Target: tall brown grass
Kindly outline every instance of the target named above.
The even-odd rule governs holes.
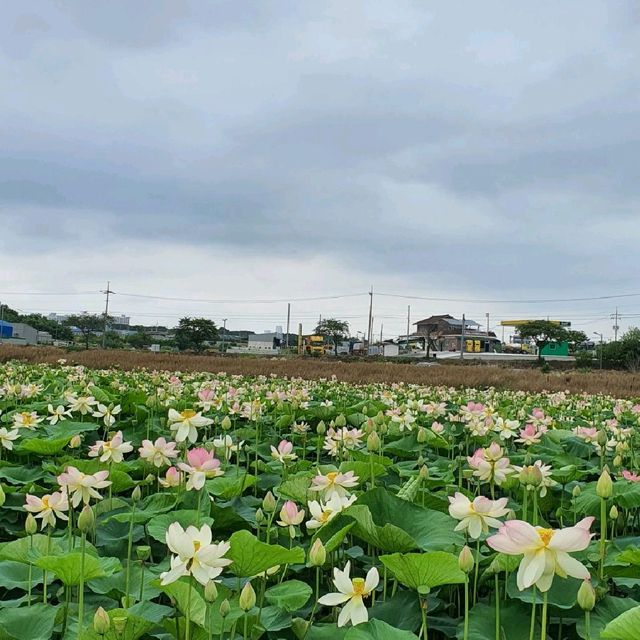
[[[383,383],[405,382],[426,385],[466,386],[481,388],[492,387],[533,392],[566,390],[572,393],[603,393],[623,398],[640,397],[640,375],[615,371],[568,371],[543,373],[536,369],[520,369],[483,365],[473,366],[439,365],[431,367],[421,367],[411,364],[397,364],[390,362],[344,362],[306,358],[282,359],[208,356],[138,352],[115,350],[96,350],[67,352],[53,347],[29,347],[0,345],[0,363],[15,359],[28,362],[54,364],[63,357],[70,364],[79,364],[94,368],[118,367],[126,370],[138,368],[191,371],[227,372],[231,374],[295,376],[308,379],[329,378],[334,375],[338,380],[354,383],[378,382]]]

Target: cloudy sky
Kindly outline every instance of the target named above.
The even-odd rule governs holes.
[[[0,31],[0,299],[23,311],[101,311],[107,279],[116,293],[111,308],[143,323],[174,323],[183,315],[206,315],[233,328],[270,329],[286,321],[286,300],[292,300],[292,325],[310,329],[319,315],[347,317],[354,331],[366,328],[369,290],[413,298],[374,295],[375,330],[389,336],[405,331],[408,303],[413,318],[448,312],[478,320],[549,316],[572,320],[575,327],[612,334],[609,316],[619,305],[623,327],[640,323],[640,296],[578,301],[572,299],[639,293],[640,15],[636,2],[579,1],[526,3],[482,1],[434,2],[399,0],[309,2],[297,0],[51,2],[28,0],[4,5]]]

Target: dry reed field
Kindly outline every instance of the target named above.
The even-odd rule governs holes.
[[[430,367],[384,362],[344,362],[314,359],[296,359],[244,358],[201,355],[159,354],[114,350],[95,350],[70,352],[51,347],[14,347],[3,345],[0,349],[0,363],[15,359],[35,363],[55,363],[63,357],[68,363],[97,368],[119,367],[126,370],[140,368],[180,371],[224,371],[232,374],[293,376],[308,379],[329,378],[334,375],[338,380],[354,383],[380,382],[388,384],[402,382],[426,385],[466,386],[480,388],[494,387],[498,389],[522,390],[532,392],[565,390],[574,393],[603,393],[622,398],[640,397],[640,375],[615,371],[568,371],[543,373],[536,369],[520,369],[483,365],[473,366],[441,365]]]

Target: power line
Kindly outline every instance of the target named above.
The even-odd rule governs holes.
[[[411,299],[442,302],[454,302],[474,304],[533,304],[590,301],[634,297],[640,297],[640,293],[633,293],[591,297],[569,298],[559,299],[541,299],[519,300],[502,300],[480,299],[443,298],[397,294],[382,293],[376,292],[376,295],[381,296],[406,299]]]
[[[191,298],[160,296],[156,296],[144,294],[124,293],[121,292],[116,295],[122,296],[149,299],[186,302],[200,302],[218,304],[267,304],[278,303],[301,302],[340,299],[358,297],[368,295],[367,293],[358,293],[322,296],[294,298],[266,299],[217,299]]]

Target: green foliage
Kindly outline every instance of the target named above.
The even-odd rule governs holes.
[[[395,576],[402,584],[422,594],[426,594],[434,587],[446,584],[459,584],[465,582],[465,574],[458,568],[458,560],[455,555],[444,552],[429,552],[420,554],[415,553],[386,555],[380,556],[380,560]]]
[[[105,319],[104,315],[99,315],[84,313],[83,314],[73,315],[69,316],[66,321],[67,326],[76,327],[82,335],[85,343],[85,348],[88,349],[90,338],[95,332],[104,330],[105,324]],[[107,323],[108,325],[109,318],[107,318]]]
[[[315,329],[316,334],[325,336],[333,342],[336,356],[338,352],[338,345],[349,337],[349,324],[350,323],[333,318],[328,318],[320,320]]]
[[[231,536],[230,541],[231,547],[226,557],[230,558],[233,562],[229,569],[236,575],[242,577],[249,577],[257,575],[277,565],[304,563],[305,554],[302,548],[287,549],[279,545],[267,544],[258,540],[254,535],[247,531],[238,531]]]
[[[194,318],[187,317],[180,319],[178,327],[174,330],[174,338],[177,346],[180,351],[188,350],[203,351],[207,342],[211,343],[216,341],[218,337],[218,330],[214,322],[205,318]]]

